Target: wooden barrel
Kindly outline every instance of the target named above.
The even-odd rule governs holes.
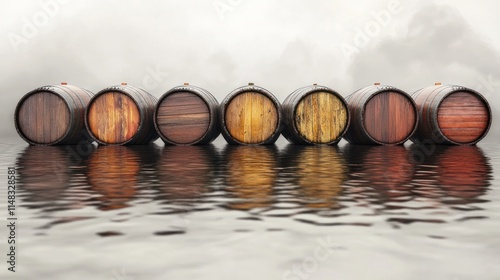
[[[162,140],[167,144],[182,145],[207,144],[213,141],[220,134],[219,125],[219,103],[211,93],[204,89],[184,83],[184,85],[173,88],[160,97],[155,110],[154,121],[155,127]]]
[[[373,86],[369,86],[358,90],[346,98],[351,116],[351,123],[344,137],[348,141],[353,144],[373,144],[392,145],[401,144],[411,137],[417,128],[418,119],[418,115],[415,103],[408,94],[403,91],[391,86],[381,85],[377,83]]]
[[[283,135],[289,142],[296,144],[336,144],[341,140],[349,125],[350,119],[347,104],[342,96],[330,88],[314,84],[314,85],[300,88],[291,93],[285,100],[282,105],[284,126]]]
[[[141,162],[140,154],[132,147],[120,146],[102,146],[97,148],[95,152],[91,154],[88,161],[87,176],[88,182],[91,187],[91,190],[99,194],[99,209],[106,210],[120,209],[128,206],[128,202],[136,196],[137,191],[138,179]]]
[[[15,110],[15,126],[18,133],[25,141],[32,145],[76,144],[81,140],[89,138],[88,134],[85,128],[84,117],[85,109],[93,95],[90,91],[74,86],[61,83],[61,85],[44,86],[31,91],[21,98]]]
[[[420,118],[418,128],[411,140],[415,142],[431,140],[439,144],[447,144],[468,145],[475,144],[485,137],[491,125],[492,113],[489,105],[486,99],[479,93],[471,89],[465,87],[453,85],[440,85],[438,82],[435,86],[427,87],[413,93],[412,97],[417,105],[419,116]]]
[[[227,142],[231,144],[273,144],[278,138],[282,129],[282,115],[280,102],[268,91],[249,82],[249,86],[244,86],[234,90],[225,98],[221,104],[221,125],[222,133]]]
[[[207,186],[210,186],[214,174],[215,151],[212,145],[204,146],[165,146],[156,166],[158,178],[161,190],[165,194],[166,198],[171,200],[186,199],[195,199],[203,196],[207,191]]]
[[[112,86],[102,90],[95,95],[90,101],[85,114],[85,124],[90,134],[94,140],[100,144],[107,145],[141,144],[147,144],[157,139],[158,135],[154,127],[153,116],[156,103],[156,98],[142,89],[122,83],[121,85]]]
[[[292,183],[299,186],[298,193],[300,199],[300,203],[310,208],[338,208],[339,206],[337,199],[343,190],[342,185],[347,178],[348,168],[347,164],[343,157],[339,152],[336,147],[324,146],[300,146],[290,145],[286,148],[282,157],[283,163],[287,169]]]
[[[260,208],[267,207],[272,205],[272,192],[278,176],[277,171],[277,152],[275,146],[230,146],[228,145],[224,151],[224,158],[226,163],[225,178],[228,193],[235,198],[229,203],[228,208],[240,210],[250,210],[256,208]]]

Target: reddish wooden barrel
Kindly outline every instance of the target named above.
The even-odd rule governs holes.
[[[282,128],[282,118],[281,105],[274,95],[265,89],[254,85],[251,82],[248,86],[244,86],[234,90],[221,102],[221,127],[222,133],[227,142],[231,144],[272,144],[279,138]]]
[[[443,85],[437,84],[437,85],[421,89],[412,94],[417,106],[420,119],[418,128],[411,140],[415,142],[431,140],[439,144],[446,144],[469,145],[475,144],[485,137],[491,125],[492,113],[489,105],[486,99],[479,93],[471,89],[465,87],[453,85]]]
[[[418,118],[417,109],[415,103],[408,94],[403,91],[391,86],[375,84],[361,89],[355,92],[346,98],[351,115],[351,123],[344,137],[349,142],[355,144],[373,144],[392,145],[401,144],[411,137],[417,128]]]
[[[146,144],[158,139],[158,135],[154,127],[153,116],[156,103],[156,98],[142,89],[122,83],[122,85],[111,86],[98,92],[90,101],[85,114],[85,123],[90,135],[100,144],[107,145]]]
[[[341,140],[349,125],[349,112],[347,108],[347,104],[342,96],[330,88],[314,84],[314,85],[300,88],[291,93],[282,104],[284,125],[283,136],[290,142],[296,144],[336,144]]]
[[[89,137],[85,128],[84,117],[84,112],[89,101],[93,95],[90,91],[74,86],[63,83],[60,85],[46,86],[38,88],[28,93],[21,98],[15,110],[15,126],[18,133],[25,141],[32,145],[76,144],[80,141]]]
[[[166,92],[159,100],[155,109],[154,122],[156,130],[163,141],[168,144],[181,145],[207,144],[213,141],[220,134],[219,125],[219,103],[211,93],[206,90],[186,83],[182,86],[176,87]]]

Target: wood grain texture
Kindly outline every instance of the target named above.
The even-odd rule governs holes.
[[[242,201],[233,202],[227,207],[240,210],[249,210],[255,208],[268,207],[272,202],[272,192],[278,175],[276,170],[277,167],[276,150],[269,146],[227,146],[228,148],[224,151],[227,164],[225,182],[228,187],[227,191]]]
[[[296,166],[297,170],[295,175],[297,178],[297,183],[300,187],[299,190],[306,206],[312,208],[334,208],[338,207],[337,196],[342,192],[342,184],[347,178],[348,167],[342,156],[334,147],[326,146],[305,146],[298,152]]]
[[[97,198],[100,202],[99,206],[101,210],[114,210],[128,207],[127,203],[135,197],[137,190],[137,182],[140,169],[140,157],[134,149],[124,146],[100,146],[95,152],[90,155],[88,162],[87,178],[92,190],[100,194]]]
[[[208,191],[207,187],[211,184],[214,166],[213,161],[214,156],[213,151],[210,146],[176,146],[166,145],[163,150],[157,164],[159,187],[168,199],[193,199],[198,198]]]
[[[295,124],[299,133],[310,142],[322,144],[331,142],[338,138],[339,136],[344,130],[347,124],[347,109],[342,101],[336,96],[327,92],[317,92],[306,95],[297,105],[295,113]]]
[[[195,94],[187,92],[181,92],[177,93],[173,93],[162,100],[157,109],[156,122],[161,134],[173,142],[181,144],[187,144],[192,143],[200,139],[206,134],[209,127],[210,117],[209,109],[204,100]]]
[[[101,141],[106,143],[113,144],[125,142],[133,137],[137,133],[140,122],[140,115],[139,110],[135,102],[128,95],[118,92],[107,92],[94,99],[90,105],[87,116],[89,128],[94,136]]]
[[[26,98],[17,113],[17,120],[19,128],[22,134],[33,142],[44,144],[48,144],[56,141],[63,137],[69,128],[70,122],[70,114],[67,105],[62,98],[50,92],[37,92]]]
[[[438,124],[443,134],[449,139],[456,142],[463,143],[473,142],[474,141],[482,136],[487,128],[489,123],[489,113],[484,103],[478,96],[468,92],[456,92],[447,96],[440,105],[438,111]]]
[[[378,142],[387,143],[397,143],[409,137],[413,130],[414,130],[417,116],[416,116],[414,107],[409,98],[398,92],[383,92],[375,95],[366,104],[364,115],[364,125],[368,134]]]
[[[227,106],[224,118],[226,127],[231,137],[243,143],[256,144],[263,142],[272,136],[278,128],[278,110],[272,100],[263,94],[255,92],[244,92],[234,97]]]

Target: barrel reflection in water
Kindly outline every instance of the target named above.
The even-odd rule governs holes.
[[[349,181],[345,184],[356,187],[367,187],[373,189],[363,192],[368,196],[375,191],[378,197],[382,202],[407,198],[410,194],[411,186],[411,182],[415,172],[415,164],[411,157],[410,152],[403,146],[375,146],[353,145],[349,144],[345,146],[343,151],[351,168]]]
[[[89,159],[87,177],[92,190],[99,194],[99,209],[104,210],[112,210],[127,207],[127,203],[131,201],[135,196],[137,192],[138,179],[140,168],[140,154],[135,147],[121,146],[99,146]]]
[[[423,158],[422,164],[418,166],[416,179],[414,180],[415,192],[421,196],[437,199],[444,203],[455,204],[464,204],[477,202],[477,198],[485,194],[489,187],[492,173],[492,169],[488,159],[480,148],[475,146],[436,146],[433,153]],[[418,145],[411,145],[412,150],[418,150]]]
[[[85,166],[88,156],[94,149],[93,145],[88,142],[79,146],[27,146],[17,159],[16,164],[16,168],[19,175],[19,187],[21,191],[26,191],[26,197],[27,207],[58,207],[59,210],[65,208],[62,204],[72,204],[67,207],[73,209],[76,205],[74,199],[83,199],[81,195],[77,197],[73,198],[68,190],[72,187],[85,186]],[[70,201],[74,203],[67,203]]]
[[[164,194],[166,199],[179,200],[200,198],[207,191],[207,187],[211,184],[214,173],[214,165],[216,157],[216,153],[212,145],[206,145],[204,146],[165,146],[158,161],[156,166],[158,179],[160,183],[160,191]]]
[[[272,196],[273,190],[277,177],[277,153],[276,146],[234,146],[226,145],[223,156],[226,163],[225,178],[228,193],[237,199],[229,204],[227,208],[242,210],[250,210],[256,208],[269,207],[272,203]]]
[[[298,195],[301,199],[300,203],[310,208],[339,208],[337,198],[341,193],[342,189],[342,185],[347,178],[348,167],[343,157],[338,151],[336,147],[328,146],[299,146],[289,145],[285,151],[284,157],[286,161],[285,165],[289,168],[293,183],[299,186],[299,190]]]

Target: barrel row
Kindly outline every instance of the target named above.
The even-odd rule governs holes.
[[[19,102],[15,112],[15,126],[20,136],[31,145],[76,144],[83,139],[90,138],[103,145],[147,144],[160,138],[167,144],[176,145],[208,144],[222,134],[229,144],[273,144],[281,134],[290,142],[296,144],[319,144],[334,145],[344,138],[350,143],[361,144],[398,145],[410,139],[414,142],[431,142],[438,144],[472,145],[484,138],[491,125],[492,113],[488,102],[480,93],[462,86],[436,84],[417,91],[411,95],[392,86],[376,84],[358,90],[345,98],[331,88],[315,84],[297,89],[284,100],[283,104],[269,91],[252,83],[234,90],[219,104],[215,97],[205,89],[187,84],[172,88],[158,99],[142,89],[124,83],[106,88],[94,95],[90,91],[62,83],[61,85],[41,87],[26,94]]]

